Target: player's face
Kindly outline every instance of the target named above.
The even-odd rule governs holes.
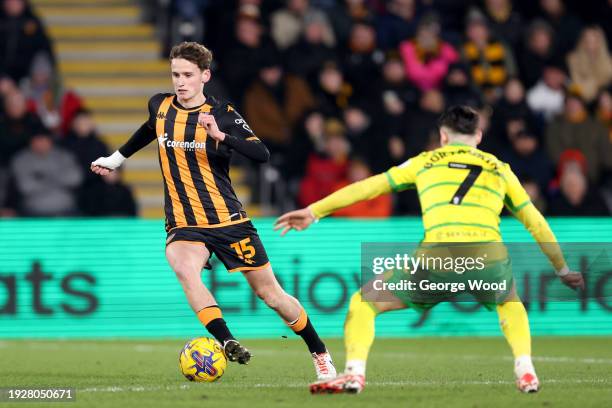
[[[174,90],[179,100],[184,101],[190,101],[202,95],[204,85],[210,78],[210,70],[206,69],[203,71],[194,63],[185,59],[179,58],[171,59],[171,64],[172,78]]]

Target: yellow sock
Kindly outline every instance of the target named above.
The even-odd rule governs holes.
[[[358,361],[363,362],[363,367],[365,370],[365,363],[371,346],[374,340],[375,332],[375,318],[378,313],[373,305],[363,300],[360,292],[356,292],[351,298],[344,328],[344,333],[346,354],[347,368],[350,362]]]
[[[531,344],[530,331],[527,313],[520,299],[515,301],[511,301],[498,305],[497,309],[500,325],[505,337],[511,348],[515,358],[531,355]]]

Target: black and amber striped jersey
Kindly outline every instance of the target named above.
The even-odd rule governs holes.
[[[186,109],[179,104],[174,94],[158,94],[149,99],[149,119],[119,151],[127,157],[156,138],[158,143],[159,161],[163,177],[165,202],[166,230],[182,227],[196,227],[209,228],[226,226],[246,221],[248,218],[232,187],[229,172],[232,152],[236,150],[259,161],[266,161],[269,155],[266,148],[253,133],[243,118],[234,109],[231,105],[208,96],[204,104],[196,108]],[[225,140],[221,143],[207,135],[206,129],[197,123],[200,112],[213,115],[220,130],[226,134]],[[133,139],[140,139],[135,149]]]

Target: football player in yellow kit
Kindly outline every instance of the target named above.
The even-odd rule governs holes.
[[[274,229],[282,229],[282,236],[292,229],[301,231],[317,220],[354,203],[388,193],[413,188],[417,189],[422,210],[424,233],[423,243],[465,243],[502,242],[499,226],[499,216],[504,206],[526,227],[551,262],[563,283],[574,289],[585,286],[581,273],[570,271],[554,235],[545,219],[532,203],[515,175],[507,164],[500,161],[493,155],[477,149],[483,133],[478,129],[478,113],[469,107],[455,106],[446,111],[440,118],[439,125],[441,147],[432,151],[424,152],[387,171],[343,188],[305,208],[287,213],[278,218]],[[310,386],[312,393],[359,393],[364,388],[366,360],[374,338],[375,319],[378,314],[410,307],[419,310],[419,305],[400,296],[382,301],[363,299],[363,289],[352,295],[345,324],[346,367],[344,373],[336,378],[315,383]],[[502,330],[512,350],[515,359],[514,370],[519,390],[523,392],[537,392],[540,386],[532,363],[530,330],[526,311],[513,286],[506,297],[495,304]]]

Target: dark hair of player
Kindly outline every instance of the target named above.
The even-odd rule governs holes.
[[[470,107],[461,105],[453,106],[446,110],[441,116],[438,122],[440,128],[444,127],[455,133],[465,135],[473,135],[477,132],[479,120],[479,116],[477,111]]]
[[[203,71],[210,68],[213,56],[211,51],[204,46],[196,42],[182,42],[182,43],[175,45],[171,50],[169,57],[170,60],[178,58],[182,58],[195,64]]]

